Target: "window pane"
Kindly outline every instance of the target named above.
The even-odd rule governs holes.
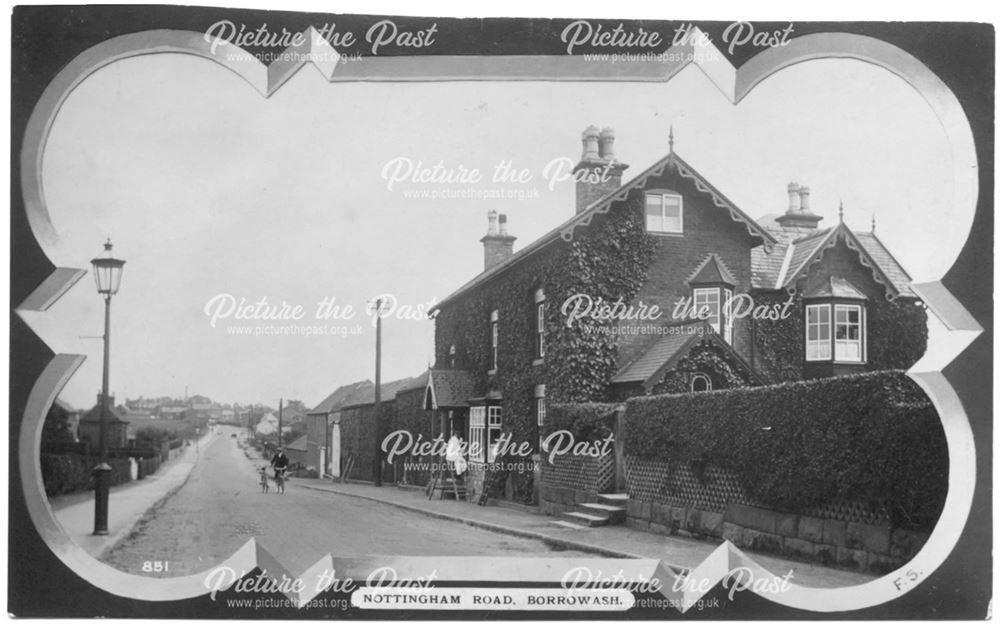
[[[806,359],[811,361],[831,359],[830,350],[830,305],[807,305],[806,310]]]
[[[681,197],[673,195],[663,195],[663,229],[667,232],[681,232],[682,228],[681,205]]]
[[[662,195],[646,195],[646,227],[647,231],[658,232],[663,232],[662,203]]]
[[[700,317],[704,310],[707,309],[708,317],[706,321],[712,326],[716,333],[720,333],[720,319],[719,288],[698,288],[693,291],[693,298],[695,313]]]

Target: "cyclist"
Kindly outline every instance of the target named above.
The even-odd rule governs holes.
[[[288,467],[289,461],[281,446],[279,446],[276,453],[272,458],[270,462],[274,470],[276,484],[278,488],[278,493],[284,493],[284,477]]]

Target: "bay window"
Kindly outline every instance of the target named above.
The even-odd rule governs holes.
[[[692,301],[693,311],[695,315],[711,325],[715,332],[723,336],[727,343],[732,344],[733,338],[733,319],[730,314],[732,301],[732,290],[727,287],[697,287],[692,290]]]
[[[806,305],[806,361],[831,361],[835,363],[864,363],[866,359],[866,313],[862,304],[822,303]]]

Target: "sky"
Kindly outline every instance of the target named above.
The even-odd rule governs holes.
[[[482,238],[490,208],[507,214],[517,250],[574,214],[573,182],[548,183],[543,169],[554,160],[579,160],[581,131],[590,124],[615,127],[617,156],[630,165],[626,181],[666,154],[668,129],[674,126],[675,151],[752,217],[785,211],[789,180],[811,186],[813,209],[831,226],[841,199],[849,227],[868,231],[874,213],[879,235],[914,278],[939,279],[963,243],[971,220],[952,210],[951,164],[944,131],[923,99],[903,81],[882,69],[853,60],[822,60],[792,66],[768,78],[735,107],[697,68],[689,66],[667,84],[570,82],[328,83],[314,67],[305,67],[268,99],[215,63],[188,55],[156,54],[115,62],[86,79],[69,97],[55,120],[42,162],[45,195],[62,250],[86,270],[109,235],[126,264],[122,286],[112,305],[111,391],[118,397],[205,395],[222,402],[277,404],[280,396],[314,405],[340,385],[374,377],[374,330],[363,312],[371,297],[389,292],[399,305],[383,325],[383,380],[419,375],[433,359],[433,321],[399,317],[402,312],[419,313],[483,270]],[[102,306],[89,273],[47,312],[27,318],[54,350],[89,355],[61,395],[72,405],[89,408],[100,385]],[[480,184],[431,185],[396,182],[390,190],[383,173],[391,162],[480,170]],[[284,322],[211,318],[224,296],[301,307],[302,319]],[[327,334],[253,335],[253,327],[270,325],[327,326]],[[493,170],[504,161],[532,175],[527,184],[492,184]],[[361,313],[352,319],[316,319],[317,304],[328,299]],[[451,191],[495,192],[499,188],[513,199],[443,198]]]

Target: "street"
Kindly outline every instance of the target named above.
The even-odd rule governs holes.
[[[224,427],[223,434],[205,446],[186,483],[152,510],[123,541],[101,559],[105,562],[127,573],[144,574],[143,564],[160,562],[166,570],[154,576],[167,577],[191,575],[219,565],[253,536],[292,572],[301,573],[326,554],[346,557],[372,555],[443,556],[588,556],[578,551],[553,551],[540,541],[490,532],[466,525],[409,512],[368,500],[303,488],[289,482],[285,495],[272,493],[262,494],[254,465]]]

